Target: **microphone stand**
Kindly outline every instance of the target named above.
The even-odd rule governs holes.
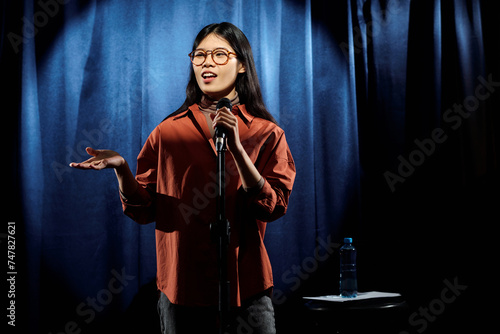
[[[229,222],[226,218],[225,211],[225,162],[226,140],[225,138],[218,137],[216,142],[217,156],[217,185],[216,208],[216,222],[210,225],[212,241],[217,243],[219,279],[219,303],[218,308],[220,320],[220,326],[219,333],[223,334],[229,325],[230,299],[230,283],[228,280],[228,248],[230,236],[230,226]]]

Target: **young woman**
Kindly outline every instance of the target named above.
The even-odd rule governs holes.
[[[295,166],[282,129],[278,127],[263,102],[250,45],[246,37],[235,25],[224,23],[207,25],[196,37],[190,57],[192,64],[186,99],[182,107],[170,115],[153,130],[138,156],[136,178],[132,174],[125,159],[114,151],[86,148],[91,157],[86,162],[69,164],[74,168],[100,170],[106,168],[114,168],[118,181],[124,213],[140,224],[156,221],[157,285],[161,293],[158,305],[163,333],[206,333],[217,332],[218,279],[216,246],[210,239],[210,224],[215,221],[216,173],[216,151],[214,143],[214,130],[217,125],[227,130],[226,179],[226,214],[231,226],[231,235],[228,253],[228,278],[230,282],[230,297],[233,308],[230,333],[275,333],[274,314],[270,296],[273,285],[271,265],[263,241],[267,223],[285,215],[295,176]],[[230,99],[233,107],[216,110],[215,106],[222,97]]]

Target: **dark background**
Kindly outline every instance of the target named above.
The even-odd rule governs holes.
[[[16,222],[16,329],[32,333],[60,333],[72,321],[86,334],[129,329],[140,323],[145,332],[156,330],[154,225],[138,226],[122,214],[113,172],[87,174],[68,169],[67,163],[84,157],[84,145],[113,149],[123,154],[134,170],[137,155],[151,129],[184,101],[191,44],[200,28],[212,22],[230,21],[240,27],[251,41],[266,104],[285,132],[297,166],[297,178],[287,216],[267,226],[266,243],[274,270],[277,323],[280,332],[306,328],[301,297],[338,293],[338,254],[336,248],[327,259],[315,257],[316,248],[324,256],[326,242],[339,246],[344,236],[352,236],[358,249],[359,290],[400,292],[409,305],[408,316],[436,304],[448,282],[457,282],[466,289],[425,327],[405,321],[407,332],[444,333],[490,327],[493,319],[488,299],[496,289],[493,273],[496,262],[493,258],[500,192],[498,157],[499,131],[499,18],[491,2],[473,0],[441,1],[253,1],[178,2],[174,1],[7,1],[2,2],[1,78],[8,151],[5,221]],[[78,306],[92,298],[104,297],[115,270],[133,277],[92,317]],[[405,175],[391,188],[386,178],[389,171],[393,177],[402,171]],[[6,228],[1,240],[7,254]],[[29,22],[36,23],[36,32],[28,30]],[[486,88],[481,78],[493,83]]]

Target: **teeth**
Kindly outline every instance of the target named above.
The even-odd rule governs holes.
[[[216,77],[216,75],[212,73],[205,73],[201,76],[204,78],[212,77]]]

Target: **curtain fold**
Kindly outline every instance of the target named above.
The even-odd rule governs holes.
[[[16,56],[21,66],[18,167],[27,261],[30,326],[33,332],[61,332],[73,320],[78,329],[98,331],[105,322],[130,307],[141,291],[155,280],[154,224],[140,227],[122,214],[113,171],[87,172],[70,169],[69,162],[87,160],[86,146],[112,149],[122,154],[135,172],[137,154],[155,126],[183,103],[190,65],[187,55],[197,33],[208,23],[229,21],[240,27],[250,40],[266,105],[285,132],[298,170],[287,216],[268,225],[265,242],[274,268],[275,302],[279,306],[303,294],[337,293],[337,249],[346,235],[358,241],[365,280],[360,280],[361,290],[396,287],[401,290],[410,289],[414,279],[399,280],[421,260],[402,251],[399,260],[410,262],[388,282],[377,276],[377,270],[393,270],[378,261],[391,247],[382,243],[385,236],[401,239],[396,243],[411,254],[410,245],[416,245],[411,231],[443,225],[440,235],[446,236],[447,223],[441,221],[449,212],[434,204],[440,215],[432,215],[426,204],[439,202],[439,194],[450,199],[480,179],[487,183],[498,174],[498,121],[493,104],[497,102],[500,78],[487,53],[497,42],[498,34],[484,28],[494,21],[484,2],[478,0],[432,1],[361,0],[329,1],[122,1],[39,1],[23,0],[22,27],[3,25],[2,54],[23,48]],[[25,35],[20,45],[13,35]],[[408,212],[419,212],[413,217],[408,217]],[[471,216],[475,207],[467,207]]]

